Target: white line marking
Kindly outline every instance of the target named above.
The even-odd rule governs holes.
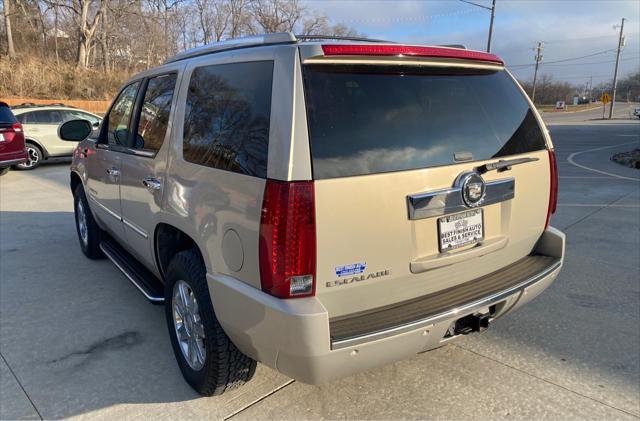
[[[597,151],[637,143],[637,141],[630,142],[602,147],[590,149],[579,152],[575,152],[570,155],[567,159],[569,163],[577,167],[590,171],[602,174],[621,179],[636,181],[640,181],[640,178],[626,177],[604,171],[599,170],[582,165],[575,162],[573,158],[578,155],[585,153]]]
[[[612,205],[606,204],[559,204],[556,206],[563,207],[608,207],[629,208],[640,208],[640,204],[638,205],[610,204]]]
[[[640,137],[640,135],[638,134],[618,134],[615,136],[626,137]]]

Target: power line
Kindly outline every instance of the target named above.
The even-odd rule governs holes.
[[[436,18],[447,17],[479,12],[478,9],[469,8],[461,10],[431,15],[421,15],[402,17],[361,18],[340,20],[344,23],[362,23],[366,24],[389,23],[415,22],[426,21]]]
[[[581,41],[595,39],[600,39],[609,38],[613,36],[611,35],[601,35],[599,36],[594,36],[577,38],[561,39],[546,41],[544,42],[547,43],[559,43],[566,42]],[[640,32],[634,32],[626,35],[630,36],[634,36],[640,34]]]
[[[544,64],[549,64],[560,63],[570,61],[579,60],[585,58],[591,57],[602,54],[612,52],[617,50],[615,49],[607,49],[609,50],[605,50],[586,55],[578,57],[563,59],[547,62]],[[535,66],[535,64],[519,64],[515,65],[511,65],[510,67],[520,67]]]
[[[567,63],[557,64],[541,63],[541,65],[550,66],[556,67],[556,66],[560,67],[565,66],[575,66],[590,65],[599,64],[614,63],[616,60],[608,60],[606,61],[591,62],[575,63]],[[640,56],[632,56],[630,57],[621,58],[620,61],[640,60]],[[523,70],[527,67],[535,66],[535,64],[531,64],[529,65],[522,65],[516,66],[517,68],[511,70]],[[515,66],[508,65],[509,69]]]

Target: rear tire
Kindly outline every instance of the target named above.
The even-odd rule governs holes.
[[[6,174],[10,171],[10,167],[8,167],[0,169],[0,176],[2,176]]]
[[[253,377],[257,365],[255,361],[238,350],[223,330],[215,315],[206,280],[206,268],[199,253],[193,249],[180,252],[173,257],[167,269],[165,291],[165,313],[172,346],[180,369],[187,383],[200,394],[205,396],[220,395],[225,392],[243,385]],[[181,340],[177,338],[179,330]],[[192,359],[187,359],[190,354]]]
[[[75,222],[81,249],[85,256],[91,259],[100,259],[104,256],[100,248],[100,244],[102,233],[93,216],[86,197],[82,184],[79,184],[74,191],[74,204]]]
[[[24,162],[16,165],[14,168],[20,170],[32,170],[36,168],[41,164],[44,159],[43,151],[40,147],[35,144],[30,142],[26,142],[25,146],[27,150],[28,154],[28,159]]]

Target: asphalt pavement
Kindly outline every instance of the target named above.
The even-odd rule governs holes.
[[[590,121],[590,112],[548,117],[558,159],[560,179],[559,208],[551,223],[567,233],[566,265],[555,283],[541,296],[518,311],[494,323],[486,333],[471,335],[437,350],[321,386],[303,385],[261,365],[249,385],[220,397],[201,398],[183,380],[172,353],[162,308],[150,305],[110,262],[87,260],[80,252],[74,227],[72,199],[68,186],[68,163],[49,164],[30,172],[11,172],[0,180],[0,418],[118,418],[307,419],[334,418],[380,419],[393,418],[504,419],[640,419],[640,172],[609,161],[611,154],[640,147],[640,125],[637,120]]]

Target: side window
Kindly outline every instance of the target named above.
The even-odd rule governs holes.
[[[107,119],[108,124],[107,129],[106,143],[110,145],[119,145],[126,146],[129,133],[129,125],[131,113],[134,105],[138,89],[140,82],[136,82],[129,85],[123,89],[108,114]]]
[[[196,68],[191,76],[186,103],[183,139],[183,155],[185,160],[197,164],[258,177],[266,178],[273,67],[273,61],[262,61],[216,65]]]
[[[61,124],[63,121],[62,112],[59,110],[43,110],[39,111],[36,111],[32,113],[35,121],[31,121],[31,119],[29,119],[30,122],[34,122],[38,124]]]
[[[96,117],[90,114],[84,112],[72,110],[67,110],[66,112],[65,110],[64,120],[66,121],[79,119],[83,119],[88,121],[93,124],[98,123],[100,120]]]
[[[28,124],[29,120],[28,119],[28,115],[31,113],[24,113],[15,116],[19,123],[24,124]]]
[[[177,75],[175,74],[168,74],[155,77],[149,79],[144,98],[137,130],[137,134],[134,145],[134,149],[142,149],[157,152],[160,148],[164,140],[169,121],[171,106]]]

